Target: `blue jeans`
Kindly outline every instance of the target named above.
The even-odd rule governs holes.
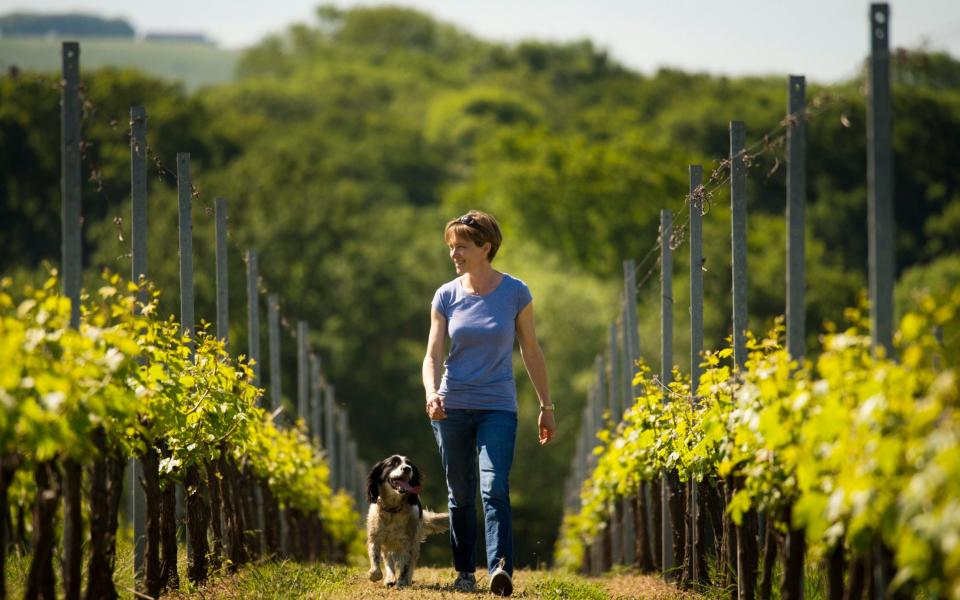
[[[447,419],[430,422],[439,447],[447,485],[450,519],[450,538],[455,567],[458,572],[474,572],[476,564],[476,504],[478,461],[480,490],[484,513],[486,550],[488,571],[492,572],[504,559],[503,569],[513,575],[513,550],[512,519],[508,481],[513,459],[517,426],[517,414],[509,411],[491,410],[446,409]]]

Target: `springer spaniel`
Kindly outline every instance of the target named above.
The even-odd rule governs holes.
[[[400,587],[410,585],[422,542],[428,535],[445,531],[449,526],[448,513],[436,513],[423,509],[419,496],[422,489],[420,470],[405,456],[393,455],[378,462],[371,470],[367,479],[367,496],[370,503],[367,519],[367,542],[370,564],[369,577],[371,581],[379,581],[384,575],[380,567],[381,557],[386,575],[384,585]]]

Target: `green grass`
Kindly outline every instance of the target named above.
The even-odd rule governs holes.
[[[181,590],[162,595],[172,600],[238,600],[252,598],[267,600],[285,600],[290,598],[371,600],[385,598],[392,600],[422,600],[478,597],[493,598],[485,589],[489,582],[483,569],[477,571],[478,591],[472,595],[455,593],[451,587],[456,574],[452,568],[423,567],[416,570],[412,586],[399,590],[387,588],[380,582],[369,582],[365,566],[349,566],[318,563],[301,564],[290,561],[268,562],[244,566],[236,575],[222,572],[211,573],[210,581],[196,589],[185,578],[185,560],[181,551],[180,561]],[[589,578],[564,572],[544,570],[518,570],[514,577],[514,598],[553,600],[617,600],[642,597],[657,600],[678,598],[693,599],[693,594],[680,592],[654,577],[642,576],[627,570],[597,578]],[[8,598],[22,597],[29,564],[29,558],[10,557],[6,566]],[[131,597],[132,577],[130,561],[122,558],[129,555],[130,546],[125,542],[118,545],[118,562],[115,580],[120,597]],[[57,562],[55,569],[59,580],[60,566]]]
[[[570,599],[585,600],[604,600],[611,597],[601,586],[570,575],[551,574],[549,577],[545,577],[534,582],[529,591],[534,597],[546,600],[566,600]]]
[[[236,50],[226,50],[195,44],[189,44],[89,38],[80,38],[81,72],[106,66],[137,69],[160,78],[182,82],[189,92],[200,87],[227,82],[233,78],[234,67],[240,51]],[[61,63],[60,50],[62,40],[53,38],[0,38],[0,70],[6,72],[12,65],[24,70],[47,72],[59,72]]]
[[[29,572],[31,559],[30,555],[20,555],[16,551],[8,555],[4,568],[7,598],[19,598],[23,597]],[[125,592],[133,588],[133,569],[132,546],[130,541],[120,539],[117,544],[117,556],[113,579],[116,587],[121,596],[126,596]],[[62,564],[60,560],[60,552],[54,552],[54,572],[59,590],[62,573]],[[84,551],[81,574],[83,587],[85,590],[88,557]]]
[[[208,583],[197,589],[187,580],[185,548],[181,546],[179,553],[181,588],[178,592],[165,594],[165,598],[180,599],[229,600],[251,598],[283,600],[290,598],[334,599],[351,598],[362,600],[389,598],[393,600],[425,600],[453,597],[452,583],[456,573],[451,568],[421,567],[416,570],[412,587],[401,590],[386,589],[381,582],[374,583],[367,580],[365,565],[346,566],[318,563],[302,564],[291,561],[269,562],[247,565],[235,574],[215,572]],[[520,570],[515,573],[515,597],[548,600],[616,600],[639,597],[655,599],[675,598],[713,600],[729,598],[729,591],[714,586],[697,594],[681,591],[662,582],[659,577],[641,575],[632,570],[620,567],[600,577],[586,577],[561,571],[539,570]],[[128,597],[133,585],[131,542],[129,533],[121,530],[114,581],[121,596]],[[29,556],[9,555],[5,568],[8,598],[22,597],[29,566]],[[804,597],[813,600],[825,599],[825,576],[821,565],[807,561]],[[485,572],[478,570],[478,597],[493,597],[484,592],[488,583]],[[775,568],[772,600],[779,600],[780,567]],[[61,565],[55,559],[55,571],[59,580]]]
[[[803,596],[804,600],[827,600],[827,589],[826,572],[822,563],[813,561],[808,556],[804,564],[804,573]],[[782,563],[778,560],[774,566],[771,593],[771,600],[781,600]],[[725,600],[730,597],[732,591],[717,585],[702,591],[705,600]],[[711,556],[708,560],[708,570],[713,581],[719,581],[721,577],[717,570],[717,566],[715,558]],[[759,591],[761,576],[758,572],[756,585]]]
[[[198,590],[184,590],[179,593],[170,595],[171,598],[241,599],[246,598],[271,599],[279,600],[289,598],[336,598],[355,597],[350,591],[351,580],[359,577],[358,569],[339,565],[317,564],[301,564],[289,561],[273,562],[245,566],[237,575],[214,574],[209,583]]]
[[[207,600],[229,600],[245,598],[271,599],[304,598],[329,599],[349,598],[359,600],[387,598],[394,600],[424,600],[457,597],[470,598],[471,595],[455,593],[452,588],[455,572],[449,568],[417,568],[412,587],[397,590],[385,587],[381,582],[371,582],[367,580],[365,567],[281,562],[247,566],[236,575],[215,577],[212,581],[194,594],[182,593],[171,597],[180,599],[201,597]],[[550,600],[608,600],[615,597],[607,591],[603,579],[590,580],[574,575],[548,571],[523,571],[515,573],[514,597]],[[493,597],[485,590],[488,583],[485,572],[478,571],[478,590],[474,597]]]
[[[7,555],[7,559],[4,568],[7,598],[22,598],[27,578],[29,572],[30,562],[29,556],[24,556],[15,553]]]
[[[197,588],[186,579],[186,549],[181,545],[178,555],[181,585],[180,590],[163,594],[163,598],[174,600],[238,600],[250,598],[284,600],[291,598],[368,600],[386,598],[393,600],[421,600],[480,597],[493,598],[486,590],[490,582],[484,569],[477,570],[478,592],[473,595],[455,593],[451,587],[457,573],[450,567],[417,567],[412,586],[399,590],[387,588],[380,582],[369,582],[365,557],[353,556],[350,565],[315,563],[302,564],[291,561],[266,562],[246,565],[233,575],[224,571],[212,572],[208,582]],[[678,591],[655,576],[645,576],[625,568],[619,568],[600,577],[586,577],[561,571],[520,569],[514,575],[514,598],[554,600],[617,600],[642,597],[652,600],[664,600],[677,598],[694,599],[695,595]],[[114,582],[121,597],[132,597],[133,579],[131,528],[120,528]],[[30,556],[9,555],[5,568],[8,598],[22,598],[30,564]],[[54,566],[59,594],[62,564],[55,557]],[[88,557],[84,555],[84,581]]]

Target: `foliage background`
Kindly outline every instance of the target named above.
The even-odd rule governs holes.
[[[88,101],[85,111],[86,175],[99,171],[104,188],[91,181],[84,189],[84,265],[92,287],[99,269],[129,270],[129,155],[125,129],[131,104],[148,107],[148,144],[167,169],[174,169],[176,152],[190,152],[199,198],[194,207],[197,314],[210,321],[215,316],[212,198],[222,195],[230,200],[232,348],[246,349],[244,268],[236,248],[258,248],[265,286],[281,294],[283,314],[310,322],[313,345],[349,416],[361,456],[370,463],[395,452],[411,455],[428,473],[425,502],[436,509],[446,505],[438,454],[423,412],[420,373],[432,292],[453,275],[441,237],[443,222],[471,208],[490,210],[501,220],[507,240],[495,264],[531,285],[560,428],[558,442],[542,449],[536,443],[534,394],[517,360],[521,426],[512,480],[518,565],[549,561],[561,516],[562,491],[595,354],[605,347],[606,327],[616,312],[623,258],[641,259],[656,241],[659,208],[683,209],[688,164],[701,163],[708,175],[727,152],[729,120],[745,120],[751,143],[777,127],[785,114],[786,77],[730,78],[668,70],[643,75],[620,66],[589,41],[561,44],[530,41],[509,45],[485,41],[422,13],[397,7],[341,9],[323,5],[312,23],[297,25],[243,53],[232,82],[188,92],[181,86],[132,70],[83,69]],[[894,53],[896,272],[903,275],[897,308],[910,303],[912,289],[960,279],[960,137],[948,133],[960,129],[960,61],[920,49]],[[831,97],[808,126],[808,331],[840,315],[866,285],[866,163],[863,77],[839,84],[808,87],[808,100],[826,91]],[[59,94],[55,76],[28,72],[0,78],[0,272],[25,279],[42,277],[41,261],[59,258]],[[753,330],[765,330],[773,316],[783,312],[784,177],[782,149],[759,158],[749,177],[750,315]],[[727,196],[721,185],[704,220],[706,346],[717,347],[730,330]],[[149,275],[162,287],[162,311],[177,314],[176,198],[170,175],[154,167],[150,182]],[[657,366],[659,292],[648,261],[639,269],[641,353]],[[675,251],[675,345],[680,366],[686,368],[687,268],[685,246]],[[295,344],[284,338],[284,389],[289,400],[295,393]],[[425,562],[448,563],[445,540],[433,538],[425,550]]]

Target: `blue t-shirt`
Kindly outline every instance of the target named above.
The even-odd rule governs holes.
[[[513,375],[512,354],[516,330],[515,320],[522,309],[533,300],[525,282],[504,273],[500,284],[486,295],[478,296],[467,293],[458,278],[443,285],[435,293],[432,305],[447,320],[447,333],[451,340],[450,352],[444,364],[445,370],[438,393],[443,396],[446,409],[483,409],[517,411],[516,387]]]

